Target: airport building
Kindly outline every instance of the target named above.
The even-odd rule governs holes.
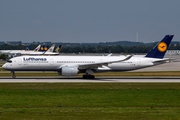
[[[179,55],[180,54],[180,50],[167,50],[166,54],[169,55]]]

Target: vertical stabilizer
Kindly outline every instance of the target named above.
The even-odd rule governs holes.
[[[63,45],[58,45],[60,46],[56,48],[55,51],[56,52],[60,53],[61,50]]]
[[[161,60],[164,56],[169,46],[174,35],[166,35],[152,50],[144,57],[156,58],[160,58]]]
[[[40,49],[41,45],[38,45],[34,50],[34,52],[38,52]]]
[[[31,45],[29,45],[25,50],[25,51],[29,51]]]
[[[45,52],[48,52],[52,53],[55,47],[55,44],[54,44]]]
[[[56,52],[60,53],[61,49],[62,49],[63,45],[59,45],[59,50]]]

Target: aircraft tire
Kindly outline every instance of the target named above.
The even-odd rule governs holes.
[[[87,79],[87,75],[83,75],[83,79]]]
[[[93,75],[83,75],[83,78],[86,79],[94,79],[96,77]]]
[[[12,76],[13,79],[17,78],[15,77],[17,76]]]
[[[94,75],[90,75],[90,78],[93,79],[96,77]]]

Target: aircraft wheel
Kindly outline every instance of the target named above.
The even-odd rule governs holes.
[[[86,79],[87,79],[87,75],[83,75],[83,78]]]
[[[17,76],[13,76],[11,77],[15,79],[16,77]]]
[[[83,75],[83,78],[86,79],[94,79],[96,77],[93,75]]]
[[[88,76],[92,79],[94,79],[96,77],[93,75]]]
[[[12,78],[16,78],[15,73],[14,71],[11,71],[13,75]]]

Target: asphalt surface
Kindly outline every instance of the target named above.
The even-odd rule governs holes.
[[[76,82],[74,83],[83,82],[90,82],[94,83],[99,82],[112,82],[129,83],[180,83],[180,77],[97,77],[94,79],[84,79],[80,77],[69,77],[71,78],[65,77],[18,77],[14,79],[10,77],[1,77],[0,79],[0,83],[53,83],[70,82]]]

